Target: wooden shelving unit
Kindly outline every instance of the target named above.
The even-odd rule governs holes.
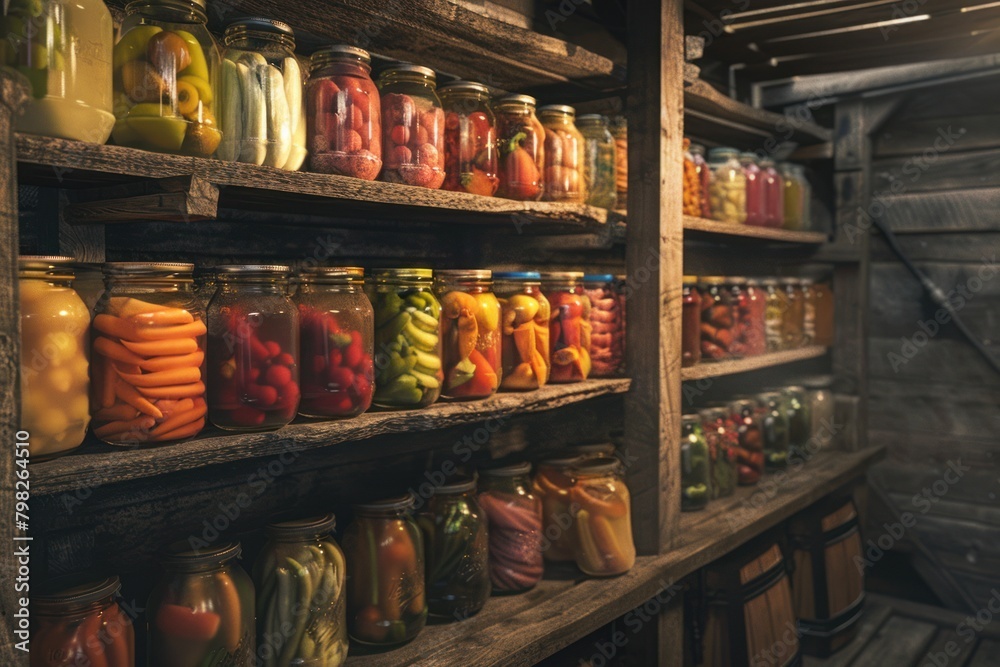
[[[777,352],[751,357],[739,359],[722,360],[714,362],[704,361],[696,365],[681,370],[681,380],[690,381],[754,371],[821,357],[827,354],[829,350],[824,346],[809,346],[800,349]]]
[[[752,239],[762,241],[816,245],[828,242],[828,235],[822,232],[798,231],[727,223],[690,216],[683,216],[683,227],[686,232],[693,232],[690,238],[708,239],[712,237],[738,237],[744,239]]]

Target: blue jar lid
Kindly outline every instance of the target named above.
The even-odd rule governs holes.
[[[536,281],[540,280],[540,273],[536,271],[522,271],[524,272],[513,271],[509,272],[495,271],[493,273],[493,279],[496,281],[501,281],[505,280],[512,281],[522,280],[529,281]]]
[[[583,278],[583,282],[588,283],[610,283],[614,281],[614,276],[611,274],[585,274]]]

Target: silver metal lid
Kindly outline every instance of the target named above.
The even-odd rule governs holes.
[[[434,272],[435,278],[443,280],[475,280],[479,281],[492,280],[492,271],[488,269],[449,269],[445,270],[437,270]]]
[[[216,273],[219,277],[236,275],[259,274],[264,274],[268,273],[277,274],[288,274],[290,271],[290,267],[286,265],[248,264],[250,265],[221,265],[216,267]]]
[[[539,114],[567,114],[575,116],[575,108],[571,106],[558,104],[554,104],[552,105],[544,105],[538,109]]]
[[[325,58],[341,56],[347,56],[359,59],[365,63],[370,65],[371,59],[369,52],[361,48],[344,44],[336,44],[323,47],[313,53],[311,59],[314,63]]]
[[[380,77],[388,74],[401,73],[409,73],[418,74],[427,77],[432,80],[436,80],[435,72],[430,68],[418,65],[406,63],[392,64],[380,72]]]
[[[481,83],[463,80],[456,80],[439,86],[438,93],[465,92],[473,92],[483,94],[489,94],[489,90],[487,86]]]
[[[105,275],[145,275],[180,274],[193,274],[194,264],[188,263],[142,262],[108,262],[103,265],[103,271]]]
[[[496,106],[519,105],[528,105],[534,107],[537,103],[537,99],[529,95],[519,94],[515,94],[502,97],[496,102]]]
[[[584,114],[576,117],[577,123],[588,124],[602,124],[606,122],[606,117],[600,114]]]
[[[290,37],[294,37],[294,32],[290,25],[279,20],[256,16],[251,16],[238,19],[230,23],[225,30],[226,35],[236,28],[241,27],[250,30],[254,30],[286,35]]]

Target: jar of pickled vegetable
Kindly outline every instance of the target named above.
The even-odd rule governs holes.
[[[829,281],[821,281],[811,284],[811,294],[813,303],[814,319],[814,344],[818,345],[829,346],[833,344],[834,328],[834,298]]]
[[[112,135],[116,144],[162,152],[207,157],[214,155],[222,139],[215,102],[229,93],[216,85],[221,61],[219,51],[206,23],[207,0],[136,0],[127,4],[117,43],[114,48],[114,114],[117,120]]]
[[[583,203],[587,197],[586,185],[582,173],[584,161],[584,138],[575,125],[575,108],[565,105],[548,105],[539,108],[539,119],[545,130],[544,159],[545,168],[543,177],[544,189],[543,199],[547,201],[558,201],[570,203]]]
[[[426,67],[399,63],[383,70],[378,78],[378,87],[381,96],[384,168],[380,180],[435,189],[441,188],[445,178],[445,117],[441,102],[436,91],[436,79],[434,71]]]
[[[811,345],[815,341],[816,335],[816,301],[813,286],[813,281],[807,278],[799,279],[798,289],[802,304],[803,315],[802,326],[802,345]]]
[[[767,218],[765,187],[765,181],[760,167],[757,162],[755,154],[751,152],[744,152],[739,155],[740,162],[746,182],[746,217],[745,224],[756,226],[765,226]]]
[[[20,256],[19,261],[19,285],[21,345],[20,373],[21,381],[20,427],[30,433],[29,453],[31,460],[46,460],[75,449],[84,441],[90,417],[88,362],[90,315],[84,302],[73,288],[73,257]]]
[[[539,389],[547,383],[550,370],[549,330],[550,304],[541,290],[540,274],[536,272],[493,272],[494,288],[502,308],[502,370],[501,389],[521,391]]]
[[[725,288],[725,277],[711,276],[701,278],[700,290],[701,294],[701,345],[702,359],[711,361],[729,358],[732,354],[731,348],[733,340],[733,310],[731,296]]]
[[[443,394],[450,397],[467,399],[488,397],[497,391],[502,373],[501,358],[500,304],[492,290],[492,272],[488,270],[442,270],[435,273],[435,288],[441,304],[441,349],[444,375]]]
[[[680,446],[681,452],[681,511],[690,511],[702,509],[707,506],[709,500],[712,496],[711,469],[708,447],[698,414],[682,415],[682,429]]]
[[[374,181],[383,165],[381,105],[379,92],[371,78],[370,54],[365,50],[347,45],[331,45],[314,52],[311,58],[305,105],[310,169],[315,172],[336,174]]]
[[[732,343],[730,347],[731,357],[740,358],[748,355],[748,344],[747,335],[750,329],[750,320],[749,295],[747,291],[747,279],[743,277],[727,277],[725,287],[729,294],[732,306],[733,317],[732,338]]]
[[[736,451],[737,469],[738,480],[740,485],[752,485],[757,483],[763,473],[765,462],[763,446],[763,435],[754,400],[744,399],[731,402],[729,408],[735,425],[738,438],[738,447]]]
[[[497,592],[519,592],[533,588],[542,577],[543,571],[542,540],[542,502],[532,491],[530,479],[531,466],[527,462],[503,467],[482,469],[480,473],[478,500],[488,519],[489,569],[493,590]]]
[[[746,195],[746,178],[738,158],[739,152],[732,148],[714,148],[709,151],[709,167],[712,172],[709,193],[712,218],[719,221],[740,224],[745,223],[747,218]]]
[[[744,356],[755,356],[767,353],[766,308],[767,294],[757,279],[748,279],[742,287],[746,297],[746,326],[743,331],[743,338],[745,345]]]
[[[359,267],[313,267],[302,272],[299,277],[301,285],[292,301],[298,306],[300,327],[300,357],[304,360],[301,372],[301,397],[299,413],[307,417],[334,418],[353,417],[366,411],[371,405],[374,393],[374,314],[372,305],[363,290],[364,270]]]
[[[225,430],[246,432],[278,429],[292,421],[298,410],[301,395],[299,383],[299,311],[287,296],[289,267],[280,265],[226,265],[217,267],[218,289],[209,306],[209,417],[214,425]]]
[[[204,427],[206,411],[204,362],[207,330],[203,311],[193,292],[192,264],[117,262],[104,265],[106,289],[94,311],[91,363],[91,428],[97,437],[110,444],[127,446],[181,440],[196,436]]]
[[[238,542],[203,549],[187,550],[186,544],[163,559],[165,572],[150,594],[146,610],[148,622],[147,654],[149,667],[175,667],[180,664],[191,665],[232,665],[236,667],[251,667],[255,665],[255,595],[253,582],[237,562],[242,550]]]
[[[785,349],[784,332],[784,325],[785,313],[788,307],[786,295],[776,279],[766,279],[760,282],[765,295],[765,328],[767,351],[771,353]]]
[[[689,150],[695,169],[698,180],[699,204],[700,209],[697,216],[706,219],[712,219],[711,198],[711,170],[705,157],[705,147],[698,144],[691,144]]]
[[[535,114],[536,99],[526,95],[513,95],[499,99],[495,108],[497,119],[498,152],[500,173],[498,196],[516,200],[533,201],[540,199],[543,193],[544,151],[545,131]]]
[[[578,382],[588,378],[591,370],[590,350],[591,346],[590,301],[582,287],[583,274],[576,272],[552,272],[542,274],[543,289],[551,305],[550,325],[550,355],[552,362],[550,377],[552,383]]]
[[[239,19],[226,28],[223,40],[225,52],[220,71],[219,86],[221,92],[218,121],[224,137],[216,155],[219,159],[274,167],[291,171],[299,170],[306,157],[307,129],[305,109],[302,102],[305,78],[295,54],[294,34],[290,26],[277,20],[254,17]]]
[[[256,559],[253,571],[253,578],[257,592],[256,615],[259,645],[258,656],[264,658],[264,664],[292,664],[302,667],[337,667],[346,661],[348,646],[346,616],[345,557],[331,535],[336,525],[334,514],[307,519],[269,524],[266,529],[268,541]]]
[[[13,0],[4,4],[3,31],[6,41],[0,57],[0,64],[16,70],[28,78],[30,85],[29,101],[20,115],[15,117],[15,130],[22,132],[102,144],[109,138],[114,123],[111,76],[113,59],[114,25],[109,11],[101,0],[79,0],[73,4],[50,0]]]
[[[759,161],[761,176],[763,182],[764,208],[765,213],[763,226],[774,228],[781,228],[784,223],[784,180],[776,168],[773,160],[766,158]]]
[[[701,217],[702,207],[701,201],[702,197],[701,184],[697,166],[692,155],[690,138],[683,138],[683,214],[688,216]]]
[[[391,645],[405,642],[416,636],[425,625],[428,611],[425,594],[424,546],[421,531],[411,517],[413,497],[405,496],[355,506],[355,520],[346,530],[342,542],[347,565],[347,609],[348,629],[351,639],[364,644]]]
[[[765,392],[757,395],[758,414],[762,431],[765,465],[767,469],[781,469],[786,467],[789,448],[789,428],[788,417],[782,407],[782,398],[780,392]]]
[[[585,114],[576,118],[576,124],[583,138],[583,189],[587,193],[586,203],[592,206],[613,210],[617,207],[616,172],[616,148],[615,141],[609,130],[607,118],[598,114]]]
[[[72,574],[37,586],[38,590],[32,589],[32,620],[34,627],[31,637],[30,667],[61,667],[69,665],[100,665],[108,667],[133,667],[135,659],[135,637],[133,621],[119,606],[117,598],[121,585],[117,576],[95,581]]]
[[[807,211],[809,194],[804,172],[800,166],[788,163],[783,163],[779,166],[784,185],[784,217],[783,228],[793,230],[801,230],[806,228]]]
[[[688,367],[693,366],[700,362],[702,354],[701,347],[701,297],[697,285],[698,278],[687,274],[683,279],[682,333],[682,367]]]
[[[736,427],[727,409],[723,407],[702,409],[699,413],[701,420],[703,433],[708,447],[711,467],[711,490],[713,499],[732,495],[737,485],[737,466],[736,455],[739,445]]]
[[[615,458],[597,458],[578,462],[572,467],[573,485],[570,491],[570,508],[575,511],[574,519],[576,542],[575,560],[581,571],[592,576],[611,576],[625,573],[634,565],[636,553],[632,535],[630,495],[622,475],[619,461]]]
[[[417,514],[417,522],[422,531],[425,555],[425,582],[428,610],[432,615],[462,620],[478,612],[484,605],[491,591],[487,518],[476,498],[476,480],[471,478],[452,481],[435,487],[432,495]]]
[[[628,156],[627,119],[623,116],[613,116],[610,121],[609,128],[615,141],[616,185],[616,205],[619,210],[627,210],[628,182]]]
[[[385,269],[375,273],[373,282],[375,322],[375,387],[374,402],[382,407],[405,408],[422,408],[434,403],[440,395],[444,376],[442,368],[442,347],[439,332],[441,325],[441,306],[432,289],[433,272],[429,269]]]
[[[806,390],[806,401],[810,417],[810,438],[814,440],[819,447],[826,447],[831,443],[833,435],[831,428],[834,422],[835,410],[835,400],[832,391],[832,379],[828,374],[809,378],[803,381],[803,385]]]
[[[579,462],[578,456],[544,460],[538,464],[533,478],[532,487],[535,494],[542,502],[542,522],[543,528],[542,551],[545,560],[552,562],[573,561],[576,550],[575,514],[571,511],[570,491],[573,486],[572,466]]]
[[[780,283],[785,295],[785,309],[783,313],[782,332],[785,349],[795,349],[801,347],[804,342],[804,328],[805,306],[802,292],[799,285],[799,280],[795,278],[785,278]]]
[[[610,274],[589,274],[583,276],[583,288],[591,304],[589,321],[591,325],[590,355],[592,364],[591,377],[614,377],[623,371],[625,354],[624,321],[620,303],[614,287],[614,276]]]
[[[782,405],[787,416],[789,425],[789,444],[792,451],[801,450],[806,447],[811,437],[812,423],[807,393],[803,386],[789,386],[781,390],[782,400]]]
[[[445,114],[444,140],[445,179],[441,189],[493,197],[499,187],[496,119],[489,105],[490,95],[486,85],[469,81],[455,81],[438,88]]]

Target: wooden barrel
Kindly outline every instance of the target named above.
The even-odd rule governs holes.
[[[840,497],[823,500],[788,522],[789,542],[791,550],[793,598],[799,622],[804,654],[826,658],[853,639],[864,604],[864,573],[858,565],[864,558],[857,510],[852,500]]]

